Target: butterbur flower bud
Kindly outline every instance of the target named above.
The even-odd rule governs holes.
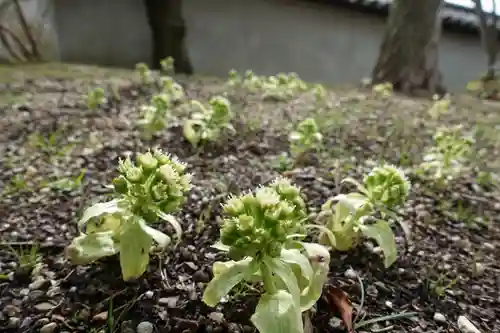
[[[128,191],[128,184],[127,180],[124,176],[120,176],[118,177],[117,177],[112,181],[114,190],[118,193],[122,194],[126,194]]]
[[[128,169],[125,174],[126,179],[133,183],[137,183],[140,182],[143,176],[143,173],[141,168],[137,167],[133,167],[129,169]]]
[[[258,188],[255,194],[249,193],[236,197],[231,197],[223,207],[224,213],[228,216],[222,221],[221,236],[221,242],[230,247],[232,253],[249,256],[256,256],[264,254],[273,255],[279,255],[282,246],[287,240],[288,235],[301,233],[303,220],[306,215],[304,207],[298,207],[278,192],[278,186],[293,199],[300,198],[300,192],[287,181],[278,179],[270,186]]]
[[[179,175],[178,174],[171,165],[167,164],[161,166],[158,170],[158,175],[162,181],[166,182],[170,185],[172,185],[176,184],[179,179]]]
[[[123,195],[128,195],[125,198],[130,206],[129,208],[133,214],[143,217],[146,221],[150,222],[157,219],[158,211],[165,213],[170,213],[177,209],[184,201],[184,195],[190,188],[191,175],[182,173],[186,167],[181,162],[158,149],[152,152],[148,152],[136,155],[136,165],[128,158],[120,162],[118,169],[120,175],[113,180],[113,185],[116,193]]]
[[[143,167],[144,170],[149,171],[154,170],[158,166],[158,162],[156,158],[149,152],[146,153],[137,155],[136,160],[137,164]]]
[[[226,203],[223,207],[224,212],[229,215],[232,216],[236,216],[243,213],[245,208],[245,207],[242,201],[239,197],[231,197]]]
[[[402,204],[408,195],[410,188],[410,183],[404,174],[403,171],[392,165],[387,165],[380,167],[375,167],[364,179],[364,185],[367,189],[370,195],[370,200],[376,203],[380,203],[385,205],[389,208]]]

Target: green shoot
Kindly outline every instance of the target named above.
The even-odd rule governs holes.
[[[309,87],[305,82],[300,79],[296,73],[280,73],[275,76],[268,76],[270,77],[256,75],[250,70],[246,71],[243,77],[238,74],[234,69],[229,72],[228,86],[233,87],[242,87],[254,92],[262,92],[262,99],[269,99],[281,101],[285,101],[293,97],[298,93],[308,91]]]
[[[105,103],[106,101],[105,93],[104,89],[99,87],[94,89],[90,91],[89,92],[87,96],[87,105],[89,109],[94,110]]]
[[[392,209],[404,203],[410,189],[410,184],[403,172],[394,166],[387,165],[380,167],[375,167],[369,174],[365,176],[362,185],[350,177],[342,181],[354,184],[358,191],[347,194],[340,194],[329,200],[323,205],[321,213],[318,217],[321,222],[327,222],[320,236],[320,243],[330,246],[340,251],[348,251],[359,243],[361,236],[373,239],[378,243],[384,255],[384,267],[390,267],[397,259],[397,253],[394,234],[391,229],[391,224],[387,219],[394,216]],[[382,217],[377,219],[376,213],[380,213]],[[338,203],[332,208],[333,200]]]
[[[39,253],[39,245],[32,245],[31,247],[27,248],[20,247],[19,251],[15,249],[11,246],[11,251],[15,256],[19,265],[20,269],[27,272],[31,272],[36,265],[41,261],[41,256]]]
[[[305,237],[306,208],[299,189],[284,178],[278,178],[268,187],[259,187],[256,192],[230,198],[223,207],[225,215],[222,224],[219,242],[215,247],[228,253],[230,261],[213,263],[214,276],[205,289],[203,300],[208,306],[214,306],[236,286],[244,282],[262,282],[265,290],[260,299],[251,320],[260,333],[303,333],[302,312],[309,310],[316,302],[321,295],[322,289],[327,277],[330,257],[327,249],[318,244],[301,242]],[[283,310],[275,312],[276,307]]]
[[[313,150],[318,151],[324,136],[319,132],[317,122],[312,118],[307,118],[298,124],[296,130],[291,132],[289,136],[290,148],[292,156],[296,161],[299,160],[302,155]]]
[[[151,84],[154,82],[152,73],[147,64],[143,63],[138,63],[135,68],[137,73],[138,73],[140,80],[142,84],[147,85]]]
[[[384,99],[391,97],[393,93],[393,87],[392,83],[388,82],[374,85],[372,88],[372,92],[375,96],[376,97]]]
[[[184,201],[186,192],[190,189],[191,174],[185,174],[186,165],[175,158],[157,149],[152,152],[137,155],[135,164],[130,158],[120,161],[118,169],[120,175],[113,180],[113,186],[115,198],[108,202],[98,203],[86,209],[78,224],[80,235],[73,240],[66,250],[67,256],[73,264],[89,264],[103,257],[119,253],[123,279],[128,280],[141,276],[147,268],[150,250],[154,241],[164,248],[171,242],[170,237],[148,225],[159,220],[172,224],[179,238],[182,232],[179,222],[170,214],[178,209]]]
[[[230,123],[232,116],[232,114],[229,101],[226,98],[218,96],[211,99],[208,106],[206,106],[195,100],[191,102],[196,111],[192,113],[190,118],[185,121],[184,126],[184,137],[195,147],[203,144],[207,142],[212,142],[217,140],[225,128],[234,131],[234,129]]]
[[[82,186],[82,182],[86,172],[86,169],[83,169],[78,176],[74,177],[64,177],[49,183],[48,184],[49,187],[53,189],[70,192],[78,189]]]
[[[434,102],[432,106],[428,111],[428,113],[433,120],[437,120],[443,115],[449,112],[451,101],[448,95],[441,99],[440,100],[438,95],[434,95],[433,98]]]
[[[423,173],[432,173],[431,177],[440,183],[445,184],[449,181],[455,178],[464,170],[465,166],[466,158],[470,151],[473,143],[473,139],[467,136],[462,135],[462,126],[459,125],[452,128],[443,127],[438,129],[434,137],[435,146],[430,148],[424,156],[424,160],[420,167]]]

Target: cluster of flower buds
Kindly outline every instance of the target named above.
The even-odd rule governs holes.
[[[392,165],[386,165],[373,168],[371,172],[363,178],[364,185],[368,192],[370,201],[383,205],[390,209],[402,204],[405,200],[409,193],[410,187],[411,186],[403,171]]]
[[[297,129],[291,133],[289,138],[292,144],[298,146],[303,149],[309,149],[313,147],[321,142],[323,138],[322,134],[319,131],[318,126],[314,118],[307,118],[297,125]]]
[[[216,127],[225,125],[226,123],[230,121],[231,117],[231,106],[229,100],[221,96],[217,96],[210,99],[209,104],[211,107],[211,120]]]
[[[113,185],[116,192],[124,196],[130,204],[131,212],[142,217],[148,222],[155,222],[158,217],[156,211],[160,211],[167,214],[174,211],[184,202],[185,194],[190,188],[191,175],[185,173],[186,165],[176,158],[157,149],[152,152],[148,152],[137,155],[135,165],[129,157],[120,161],[118,169],[120,175],[113,180]]]
[[[236,197],[230,198],[223,207],[226,216],[223,221],[223,225],[221,229],[221,242],[230,248],[229,256],[235,259],[247,256],[257,257],[262,255],[279,256],[283,246],[292,235],[303,234],[304,222],[307,216],[305,203],[300,194],[299,188],[293,185],[286,178],[278,178],[269,186],[257,188],[255,194],[249,193]]]
[[[441,154],[450,156],[455,159],[459,159],[463,157],[470,149],[473,143],[473,139],[471,137],[462,135],[462,127],[461,125],[451,128],[443,127],[438,130],[433,137],[437,148]]]

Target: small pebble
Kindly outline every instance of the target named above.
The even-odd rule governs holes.
[[[51,322],[41,327],[39,332],[42,333],[53,333],[57,327],[57,324],[53,322]]]
[[[54,304],[46,302],[41,302],[43,303],[39,303],[34,306],[37,311],[42,312],[46,312],[53,309],[55,306]]]
[[[95,315],[92,319],[94,321],[103,321],[107,320],[108,316],[107,310],[103,312],[99,313]]]
[[[471,321],[464,316],[459,316],[458,320],[457,321],[457,325],[459,329],[462,333],[481,333],[472,323]]]
[[[158,303],[164,305],[165,305],[169,308],[176,308],[177,303],[179,299],[179,296],[175,296],[173,297],[163,297],[158,300]]]
[[[444,315],[438,312],[436,312],[433,317],[433,320],[438,323],[446,323],[446,319]]]
[[[218,312],[211,312],[208,316],[209,318],[215,322],[220,323],[222,323],[224,320],[224,315],[222,313]]]
[[[34,290],[41,289],[47,282],[47,280],[43,278],[37,278],[37,279],[28,285],[28,288],[32,290]]]
[[[152,323],[145,321],[140,323],[139,323],[136,329],[136,332],[139,333],[152,333],[154,328]]]
[[[357,274],[355,270],[351,268],[350,268],[346,270],[344,274],[347,278],[351,279],[355,279],[357,278]]]
[[[21,319],[17,317],[10,317],[7,324],[9,328],[17,328],[19,325],[21,321]]]

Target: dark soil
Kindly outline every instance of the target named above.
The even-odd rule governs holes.
[[[262,101],[259,95],[233,90],[228,94],[236,114],[236,135],[224,137],[200,151],[193,149],[183,138],[181,128],[176,123],[149,141],[142,139],[136,124],[139,107],[151,94],[124,77],[112,84],[119,85],[120,100],[112,99],[97,111],[88,110],[83,97],[90,87],[109,87],[110,78],[91,81],[87,78],[37,79],[2,85],[0,90],[11,97],[0,106],[0,189],[5,189],[0,201],[0,273],[2,277],[0,284],[0,326],[10,332],[97,332],[101,331],[130,332],[152,324],[155,332],[255,332],[249,320],[258,299],[253,291],[243,289],[215,308],[208,307],[201,300],[204,287],[211,277],[211,264],[225,256],[210,247],[218,238],[219,204],[228,194],[254,188],[275,178],[280,172],[271,166],[278,155],[288,151],[287,132],[296,121],[310,115],[317,118],[327,142],[323,151],[315,155],[314,163],[286,172],[302,189],[312,210],[317,210],[328,197],[347,190],[338,186],[338,180],[347,176],[359,178],[381,159],[410,168],[419,162],[438,125],[460,123],[477,134],[474,158],[469,161],[479,169],[498,173],[500,107],[463,96],[454,98],[454,108],[437,124],[426,114],[431,102],[395,96],[387,100],[375,99],[370,92],[354,89],[331,92],[328,99],[332,107],[317,106],[307,93],[286,101]],[[418,315],[364,326],[357,332],[459,332],[456,319],[463,314],[483,332],[500,332],[500,196],[495,182],[479,182],[472,170],[444,189],[413,176],[411,197],[399,212],[412,230],[410,242],[406,243],[401,231],[396,230],[400,256],[392,267],[385,270],[377,247],[367,241],[350,253],[332,253],[329,284],[343,288],[357,309],[364,289],[364,303],[358,320],[412,311]],[[123,283],[117,258],[108,258],[88,266],[72,266],[64,259],[64,249],[76,234],[76,222],[84,207],[104,198],[109,191],[104,187],[116,173],[117,159],[130,153],[141,152],[157,145],[188,163],[194,185],[187,202],[177,216],[185,231],[179,245],[153,257],[146,273],[137,281]],[[219,79],[178,77],[190,97],[204,100],[225,90]],[[334,318],[334,312],[324,298],[318,302],[312,321],[317,332],[344,332],[345,328]],[[54,189],[43,184],[64,176],[75,176],[86,169],[83,187],[69,191]],[[14,253],[38,243],[40,260],[31,272],[24,270]],[[60,132],[55,145],[41,149],[29,144],[28,136],[36,132],[46,137],[56,130]],[[27,184],[12,187],[12,176],[24,175]],[[70,142],[73,149],[58,155]],[[166,225],[158,227],[169,234],[173,233]]]

